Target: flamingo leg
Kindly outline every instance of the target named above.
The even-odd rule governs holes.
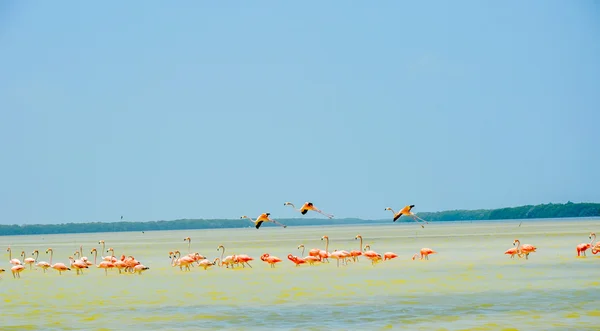
[[[285,228],[288,226],[283,224],[282,224],[274,220],[271,220],[272,222],[281,226]]]
[[[313,209],[316,213],[317,212],[329,218],[330,219],[334,217],[334,216],[323,212],[320,210],[315,208]]]

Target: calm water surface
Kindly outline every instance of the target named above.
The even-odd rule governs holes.
[[[72,271],[59,276],[57,271],[25,270],[20,279],[13,279],[9,271],[3,274],[0,283],[0,330],[117,330],[135,328],[142,330],[173,330],[182,328],[319,330],[326,329],[491,330],[598,330],[600,326],[600,308],[597,303],[600,281],[600,254],[576,259],[575,245],[588,241],[589,232],[600,232],[600,220],[569,220],[542,222],[483,222],[427,225],[425,230],[412,223],[369,226],[303,227],[182,231],[53,235],[0,237],[3,257],[0,268],[10,269],[5,248],[10,244],[14,252],[54,249],[54,262],[68,262],[68,257],[82,244],[86,256],[102,240],[118,254],[132,255],[152,269],[142,275],[120,274],[115,270],[105,277],[104,270],[93,267],[80,277]],[[361,234],[372,249],[380,253],[391,251],[399,254],[399,258],[372,266],[366,259],[337,268],[335,263],[295,267],[286,257],[288,253],[301,255],[296,248],[301,242],[309,248],[324,248],[323,234],[330,237],[329,251],[358,249],[357,234]],[[226,254],[247,254],[255,258],[251,268],[230,269],[215,267],[206,271],[198,267],[186,273],[170,266],[167,252],[178,249],[187,254],[187,245],[182,239],[188,236],[192,238],[192,251],[213,258],[221,255],[215,250],[220,243],[226,246]],[[529,259],[511,259],[503,253],[515,238],[539,248]],[[426,261],[410,260],[421,247],[429,247],[439,252]],[[285,260],[273,269],[258,259],[262,253],[269,253]],[[46,254],[42,253],[39,260],[49,261]]]

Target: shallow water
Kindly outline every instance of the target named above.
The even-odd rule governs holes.
[[[567,220],[562,221],[521,221],[457,223],[433,223],[423,228],[411,223],[370,226],[305,227],[168,231],[164,232],[80,234],[0,237],[0,246],[4,254],[0,267],[7,270],[0,282],[1,313],[0,330],[112,330],[136,327],[140,330],[170,330],[182,328],[319,330],[329,329],[492,330],[540,330],[599,329],[600,309],[596,303],[600,282],[600,254],[576,258],[575,245],[588,241],[589,232],[600,232],[600,220]],[[120,274],[115,270],[105,277],[104,270],[92,268],[79,277],[72,271],[59,276],[57,271],[25,270],[19,279],[12,279],[5,247],[11,245],[13,252],[41,250],[40,260],[49,261],[44,251],[51,246],[54,250],[54,262],[68,262],[68,258],[81,244],[87,256],[102,238],[118,254],[132,255],[151,268],[142,275]],[[295,267],[286,257],[288,253],[300,255],[297,245],[303,243],[308,248],[324,248],[323,234],[330,237],[329,251],[358,249],[357,234],[362,234],[365,243],[379,253],[396,252],[400,258],[373,265],[363,258],[357,263],[337,267],[334,259],[328,264]],[[168,252],[177,249],[184,253],[189,251],[183,237],[192,237],[192,250],[211,258],[221,255],[215,250],[220,243],[226,246],[226,254],[247,254],[255,258],[251,268],[230,269],[214,267],[206,271],[197,267],[186,273],[170,266]],[[528,259],[511,259],[502,252],[511,247],[515,238],[539,248]],[[427,261],[410,259],[423,246],[438,251]],[[264,252],[285,260],[273,269],[259,259]]]

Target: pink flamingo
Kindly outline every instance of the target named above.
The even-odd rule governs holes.
[[[133,273],[138,273],[138,275],[141,275],[143,271],[147,270],[150,268],[141,264],[137,264],[132,268],[130,272]]]
[[[235,258],[236,262],[241,264],[243,268],[244,266],[245,268],[244,264],[247,264],[251,269],[252,267],[249,263],[249,261],[253,261],[255,259],[245,254],[237,254],[239,255],[235,255]]]
[[[224,256],[225,249],[223,245],[219,245],[217,249],[217,251],[221,250],[222,248],[222,253],[220,259],[220,266],[225,265],[227,269],[231,265],[232,269],[235,262],[236,256],[234,255],[230,255],[224,258],[223,256]]]
[[[109,255],[111,256],[101,256],[102,260],[107,261],[109,261],[113,263],[117,262],[117,260],[115,256],[113,255]],[[100,240],[99,242],[102,246],[101,252],[104,252],[105,250],[105,242],[104,240]],[[106,252],[108,252],[107,250]]]
[[[43,272],[46,273],[46,271],[49,267],[50,269],[50,263],[43,261],[40,261],[35,265],[41,268],[42,268]],[[35,260],[37,261],[37,260],[39,256],[39,252],[38,250],[34,250],[32,254],[32,255],[35,254],[36,256]],[[46,252],[47,254],[47,251]]]
[[[361,235],[357,235],[356,237],[355,235],[355,240],[360,239],[360,241],[359,250],[351,250],[350,253],[351,257],[354,262],[358,262],[359,255],[360,256],[362,256],[363,239]]]
[[[342,251],[334,250],[335,251],[330,254],[330,257],[337,260],[337,265],[339,268],[339,264],[340,258],[344,263],[346,258],[350,254],[347,254]]]
[[[271,268],[275,268],[275,264],[283,261],[279,258],[274,256],[271,256],[267,253],[266,253],[261,256],[261,260],[269,264],[270,264]]]
[[[204,259],[198,262],[198,265],[204,269],[205,270],[211,266],[213,266],[217,264],[217,261],[219,261],[219,259],[218,257],[214,259],[215,260],[211,262],[210,260],[206,259]]]
[[[190,266],[193,266],[194,261],[195,262],[194,258],[191,257],[186,255],[186,256],[178,258],[177,262],[181,270],[183,271],[183,267],[185,267],[186,271],[191,271]],[[179,254],[180,257],[181,253],[177,250],[176,252],[175,250],[175,254]]]
[[[245,215],[240,217],[240,219],[248,219],[254,223],[257,230],[258,229],[259,229],[261,225],[265,222],[271,222],[275,224],[279,225],[286,229],[287,225],[282,224],[270,218],[270,213],[263,213],[255,220],[252,219],[252,218]]]
[[[384,252],[383,259],[384,261],[393,259],[398,257],[399,256],[395,253],[391,252],[386,252],[385,254]]]
[[[50,252],[50,261],[51,267],[59,272],[59,275],[62,275],[62,272],[64,271],[68,271],[72,270],[65,265],[66,264],[60,263],[56,263],[52,265],[53,254],[53,250],[52,248],[48,248],[46,252],[46,253]]]
[[[288,254],[287,259],[294,263],[297,268],[300,264],[304,264],[308,262],[302,258],[301,258],[297,256],[293,256],[292,254]]]
[[[407,205],[401,210],[397,213],[391,208],[386,206],[385,210],[390,210],[394,214],[393,221],[394,222],[395,222],[403,215],[411,217],[415,221],[420,224],[420,221],[425,222],[423,223],[428,224],[428,222],[417,216],[413,213],[412,214],[411,209],[415,206],[413,205]],[[424,225],[421,224],[421,227],[424,228]]]
[[[321,262],[321,259],[319,255],[317,254],[316,256],[310,255],[303,258],[305,261],[311,265],[313,265],[316,263]],[[306,247],[302,244],[301,244],[296,248],[298,249],[302,248],[302,254],[300,255],[304,256],[305,248]],[[312,249],[314,250],[319,251],[318,249]]]
[[[15,278],[20,278],[20,273],[26,268],[22,265],[16,265],[12,267],[11,270],[14,279]]]
[[[115,264],[113,262],[104,260],[99,263],[101,264],[96,265],[97,268],[101,268],[105,270],[105,274],[107,277],[107,270],[115,268]],[[97,252],[96,248],[93,248],[90,253],[90,254],[94,254],[94,266],[97,262]]]
[[[33,258],[29,257],[30,258],[25,258],[25,251],[22,251],[21,255],[23,259],[23,264],[28,265],[30,270],[32,269],[32,265],[37,261]],[[32,255],[34,255],[33,252]]]
[[[305,202],[302,207],[298,209],[290,202],[286,202],[285,201],[284,206],[291,206],[294,210],[298,211],[303,215],[304,215],[310,210],[314,211],[323,215],[329,218],[330,219],[334,217],[333,215],[329,214],[323,212],[317,208],[316,208],[312,202]]]
[[[7,249],[7,251],[9,255],[9,263],[15,265],[20,265],[21,263],[22,262],[18,259],[12,259],[12,251],[10,245]]]
[[[593,243],[593,242],[595,238],[595,233],[594,235],[594,239],[593,239],[591,238],[593,233],[591,233],[589,237],[589,238],[593,240],[589,243],[582,243],[576,246],[577,255],[578,257],[581,256],[581,253],[585,258],[586,254],[586,250],[592,247]]]
[[[596,240],[596,234],[592,232],[589,237],[589,238],[593,240],[591,242],[592,244],[592,250],[591,250],[594,255],[596,255],[599,251],[600,253],[600,242],[594,244],[595,239]],[[592,238],[593,236],[593,239]]]
[[[79,275],[81,271],[82,276],[83,274],[83,269],[89,268],[88,267],[88,265],[82,261],[81,260],[77,260],[77,261],[71,256],[69,257],[70,263],[70,267],[75,269],[78,275]]]
[[[514,255],[518,255],[520,259],[521,257],[522,259],[522,255],[516,247],[514,247],[505,251],[504,254],[510,255],[511,258],[514,258]]]
[[[536,252],[537,248],[531,245],[527,244],[525,244],[521,245],[520,241],[517,239],[515,239],[513,243],[513,245],[517,244],[517,249],[523,254],[525,254],[526,259],[528,259],[528,255],[533,252]]]
[[[423,248],[420,250],[421,258],[419,259],[424,260],[422,259],[429,260],[428,256],[432,254],[436,254],[437,252],[429,248]]]
[[[381,254],[378,253],[372,250],[371,249],[370,245],[365,245],[364,247],[364,251],[365,251],[362,255],[371,260],[372,264],[373,265],[378,262],[382,260]]]
[[[321,260],[326,260],[329,264],[329,260],[330,254],[328,251],[329,238],[326,235],[321,237],[321,240],[326,240],[326,245],[325,250],[320,250],[319,253]],[[309,253],[310,255],[310,252]]]

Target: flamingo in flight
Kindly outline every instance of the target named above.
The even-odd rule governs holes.
[[[244,219],[244,218],[248,219],[254,223],[257,230],[258,229],[259,229],[261,225],[265,222],[271,222],[279,225],[285,228],[287,227],[287,226],[276,221],[270,218],[270,213],[263,213],[255,220],[254,221],[251,217],[245,216],[246,215],[240,217],[240,219]]]
[[[393,221],[394,222],[395,222],[402,216],[409,216],[418,223],[423,222],[427,225],[429,223],[425,220],[417,216],[413,213],[411,212],[412,208],[416,205],[407,205],[397,213],[391,208],[386,206],[385,210],[390,210],[394,214]],[[424,225],[421,224],[421,227],[424,228]]]
[[[296,208],[294,204],[290,202],[286,202],[285,201],[284,206],[292,206],[293,209],[300,212],[302,215],[306,215],[306,213],[310,210],[314,211],[323,215],[329,218],[330,219],[334,217],[334,215],[329,214],[325,213],[317,208],[316,208],[312,202],[305,202],[301,208],[300,209]]]

